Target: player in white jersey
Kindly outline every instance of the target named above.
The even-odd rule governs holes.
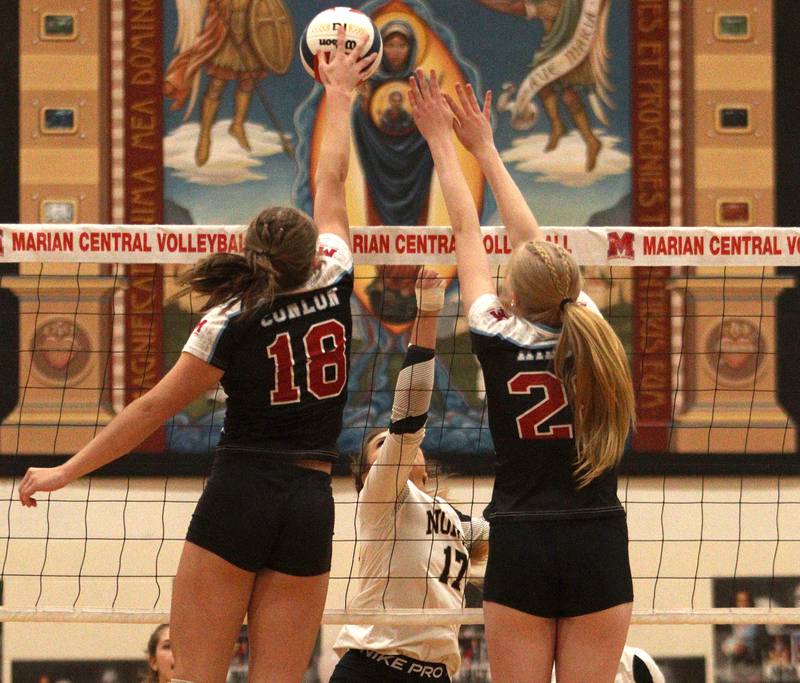
[[[461,608],[471,553],[477,553],[488,537],[488,522],[461,514],[444,499],[426,492],[427,474],[421,445],[434,382],[435,349],[438,314],[445,298],[442,283],[433,271],[423,271],[418,280],[418,313],[403,367],[397,379],[390,428],[369,438],[353,470],[359,495],[356,511],[359,568],[356,593],[347,603],[348,608]],[[344,626],[334,646],[341,658],[331,678],[331,683],[368,683],[432,681],[447,682],[459,667],[458,625],[425,627],[381,625]]]
[[[628,360],[620,340],[583,291],[579,266],[566,250],[542,239],[536,220],[503,163],[491,136],[489,95],[482,112],[474,96],[459,87],[460,102],[443,97],[434,72],[428,81],[420,70],[408,93],[417,127],[429,143],[454,232],[461,298],[468,313],[473,349],[481,365],[485,382],[489,425],[498,461],[491,504],[485,513],[491,524],[490,549],[484,585],[484,612],[492,673],[502,683],[549,683],[554,663],[559,683],[612,683],[617,674],[630,620],[633,596],[625,512],[617,497],[616,469],[636,414]],[[513,248],[499,298],[484,246],[478,217],[452,140],[454,129],[462,143],[476,156],[495,194]]]

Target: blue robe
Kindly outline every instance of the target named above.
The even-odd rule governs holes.
[[[357,152],[362,166],[368,193],[384,225],[417,225],[427,204],[433,170],[433,160],[426,142],[415,127],[405,135],[388,134],[380,130],[371,119],[368,107],[364,108],[359,100],[353,109],[353,129]],[[417,46],[410,26],[401,20],[397,20],[385,26],[386,36],[392,35],[391,24],[404,24],[411,36],[409,56],[405,66],[393,72],[385,57],[375,75],[370,80],[373,94],[380,86],[395,80],[399,90],[405,91],[416,64]]]

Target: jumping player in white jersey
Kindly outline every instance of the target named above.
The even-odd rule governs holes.
[[[173,683],[222,683],[226,677],[232,647],[246,613],[249,626],[251,680],[294,683],[301,679],[315,641],[326,597],[331,558],[334,507],[329,479],[346,400],[351,330],[350,296],[353,288],[353,267],[344,189],[350,151],[349,115],[352,93],[375,58],[363,56],[365,42],[347,55],[342,51],[320,65],[329,111],[317,174],[314,219],[292,208],[271,208],[259,213],[247,230],[243,255],[217,254],[197,264],[183,280],[189,290],[209,297],[204,316],[187,342],[177,363],[153,389],[126,407],[100,434],[61,467],[29,469],[19,487],[22,505],[36,506],[35,492],[56,490],[130,451],[186,404],[221,382],[228,396],[224,426],[212,472],[191,521],[174,585],[170,629],[175,661]],[[342,27],[337,40],[342,45],[346,36]]]
[[[417,284],[418,312],[403,367],[397,379],[390,428],[367,439],[360,458],[354,464],[355,483],[359,493],[356,511],[357,538],[359,567],[356,593],[347,603],[348,608],[461,608],[471,556],[485,549],[489,526],[483,519],[474,520],[456,510],[442,498],[426,493],[427,473],[421,445],[433,387],[438,315],[444,301],[444,289],[435,272],[423,270]],[[415,683],[425,681],[448,682],[459,666],[458,625],[426,627],[378,625],[355,626],[344,626],[334,646],[341,658],[330,679],[331,683]]]
[[[462,301],[467,309],[474,350],[481,365],[485,381],[490,429],[498,460],[492,500],[486,514],[492,526],[484,595],[484,611],[492,675],[504,683],[549,683],[554,663],[559,683],[612,683],[617,673],[630,621],[633,595],[628,552],[625,513],[617,497],[616,469],[636,415],[630,372],[623,345],[582,288],[579,266],[565,250],[541,239],[537,223],[496,150],[489,122],[490,100],[488,95],[482,112],[472,93],[459,89],[460,102],[444,99],[434,72],[428,81],[419,70],[409,95],[417,127],[429,143],[453,228]],[[476,156],[495,194],[514,250],[507,266],[502,299],[498,297],[483,243],[477,214],[452,141],[453,127],[464,145]]]

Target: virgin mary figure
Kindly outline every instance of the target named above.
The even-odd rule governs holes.
[[[426,223],[428,198],[433,170],[433,161],[427,145],[408,114],[405,97],[409,77],[413,75],[417,60],[417,40],[410,24],[396,18],[380,28],[384,46],[382,62],[376,73],[363,85],[353,110],[353,126],[357,152],[364,173],[368,199],[368,217],[371,225],[422,225]],[[376,110],[373,100],[379,92],[384,94],[388,107],[383,110]],[[404,99],[401,105],[398,95]]]

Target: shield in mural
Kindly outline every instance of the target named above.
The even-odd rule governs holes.
[[[250,41],[261,62],[271,71],[277,74],[286,74],[290,68],[294,55],[295,34],[292,19],[288,9],[282,0],[252,0],[249,8],[248,19],[248,28]]]
[[[33,365],[42,376],[52,381],[74,382],[87,368],[92,347],[88,333],[75,321],[65,318],[55,318],[42,324],[37,328],[33,341]]]

